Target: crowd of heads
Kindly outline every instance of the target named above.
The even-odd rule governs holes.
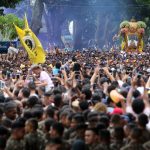
[[[150,118],[149,120],[150,112],[150,52],[147,47],[146,51],[142,53],[128,53],[120,51],[114,51],[104,52],[96,50],[68,51],[59,50],[47,53],[45,63],[40,65],[32,65],[29,60],[27,55],[23,50],[16,54],[0,54],[0,150],[81,150],[132,150],[136,149],[143,150],[148,150],[150,145]]]

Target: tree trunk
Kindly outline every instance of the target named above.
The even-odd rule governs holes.
[[[44,7],[43,0],[36,0],[33,10],[32,18],[31,27],[32,31],[37,35],[39,33],[40,29],[41,27],[42,29],[42,18]]]

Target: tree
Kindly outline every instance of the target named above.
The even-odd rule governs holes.
[[[117,0],[114,1],[106,0],[53,0],[36,0],[34,9],[33,10],[31,29],[37,34],[38,34],[43,25],[41,20],[44,13],[45,17],[46,23],[49,39],[49,42],[56,42],[58,46],[62,44],[61,39],[62,34],[61,33],[64,22],[74,21],[74,48],[76,49],[88,46],[88,42],[92,39],[99,42],[97,43],[100,47],[104,45],[109,43],[107,42],[112,42],[112,39],[115,34],[119,32],[119,24],[124,20],[130,20],[133,16],[136,20],[147,21],[146,23],[149,27],[150,0],[123,0],[125,1]],[[46,5],[46,11],[44,6],[44,5]]]
[[[16,4],[17,4],[22,0],[0,0],[0,7],[13,8],[15,8]]]
[[[14,24],[15,24],[19,27],[21,28],[24,27],[24,21],[16,16],[12,14],[7,14],[9,15],[0,16],[0,32],[2,39],[0,39],[0,41],[7,41],[16,39],[18,36],[15,29]]]

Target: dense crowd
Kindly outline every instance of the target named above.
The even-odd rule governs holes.
[[[45,63],[40,65],[32,65],[30,62],[26,53],[20,50],[18,54],[0,54],[0,150],[150,150],[150,92],[150,53],[148,50],[142,53],[127,53],[119,51],[102,52],[97,50],[69,51],[58,50],[47,53]]]

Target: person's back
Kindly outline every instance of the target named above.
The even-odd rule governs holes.
[[[6,146],[5,150],[25,150],[25,142],[23,138],[24,136],[24,127],[23,123],[22,123],[18,121],[17,121],[13,123],[12,127],[12,131],[11,135],[6,144]]]
[[[131,139],[131,142],[127,145],[121,148],[121,150],[145,150],[145,149],[142,144],[141,139],[142,134],[142,130],[136,127],[137,128],[133,128],[130,135]]]
[[[124,137],[124,131],[122,127],[116,127],[115,126],[114,131],[112,136],[114,137],[114,141],[113,139],[112,143],[110,147],[111,147],[111,150],[121,150],[119,149],[125,145],[125,142],[123,141]]]
[[[28,133],[25,137],[26,146],[26,150],[44,150],[44,146],[45,142],[43,135],[44,134],[42,134],[38,131],[30,133]]]
[[[26,124],[25,129],[27,133],[25,136],[25,146],[26,150],[44,150],[45,146],[45,140],[43,134],[39,131],[37,130],[38,126],[38,123],[36,119],[32,119],[32,118],[28,120],[27,120]]]
[[[7,142],[5,150],[25,150],[25,143],[23,139],[21,140],[16,140],[11,137],[10,137]]]

